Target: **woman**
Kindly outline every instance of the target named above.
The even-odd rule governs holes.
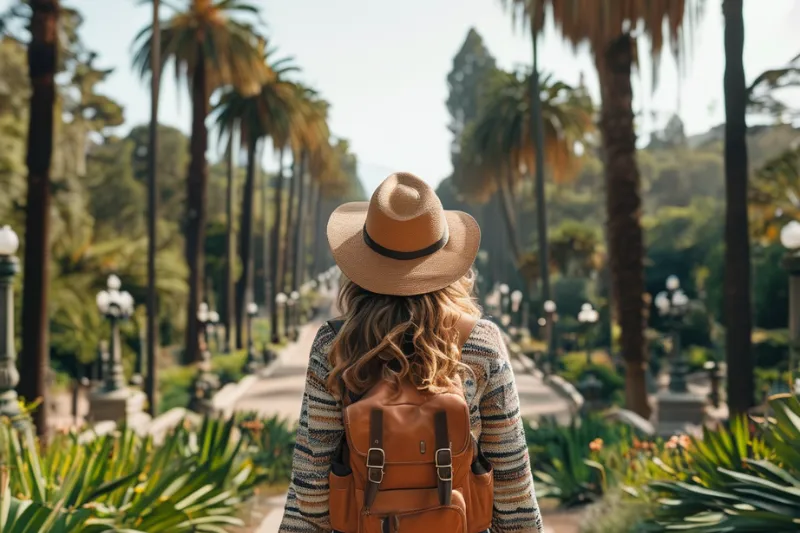
[[[494,323],[482,319],[472,295],[474,280],[471,269],[480,245],[480,230],[474,219],[465,213],[445,211],[434,191],[416,176],[400,172],[385,179],[368,202],[344,204],[331,215],[326,234],[335,260],[343,275],[338,304],[343,318],[321,326],[312,347],[294,455],[293,475],[280,532],[410,532],[465,533],[542,532],[542,524],[535,495],[514,378],[500,331]],[[474,445],[461,445],[459,418],[463,404],[464,430]]]

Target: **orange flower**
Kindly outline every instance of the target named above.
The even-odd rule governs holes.
[[[600,438],[595,438],[589,445],[590,451],[595,452],[599,452],[603,447],[603,440]]]
[[[676,449],[679,445],[679,441],[677,436],[672,436],[667,442],[665,445],[665,448],[670,449]]]
[[[691,440],[689,436],[685,435],[681,435],[678,439],[679,445],[684,449],[689,449],[691,445]]]

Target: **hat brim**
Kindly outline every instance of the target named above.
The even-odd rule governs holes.
[[[479,226],[473,217],[466,213],[458,211],[444,211],[449,230],[449,239],[443,248],[428,256],[411,260],[398,260],[381,255],[370,248],[362,237],[369,202],[354,202],[344,204],[335,210],[330,217],[327,227],[327,237],[334,260],[346,277],[361,287],[371,292],[388,295],[407,296],[430,293],[447,287],[467,274],[472,266],[479,250],[481,237]]]

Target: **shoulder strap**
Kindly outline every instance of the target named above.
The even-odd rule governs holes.
[[[329,325],[333,331],[335,335],[338,335],[341,329],[344,324],[344,320],[340,318],[336,318],[327,322],[328,326]]]

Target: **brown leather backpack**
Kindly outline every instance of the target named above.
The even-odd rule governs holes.
[[[462,390],[439,394],[423,393],[407,382],[398,388],[384,381],[358,399],[344,391],[343,414],[346,437],[335,454],[330,475],[330,522],[335,533],[480,533],[490,529],[493,513],[493,475],[491,465],[481,454],[470,429],[469,409]],[[464,318],[458,326],[461,342],[465,342],[475,324],[474,319]],[[342,324],[339,320],[330,323],[337,333]]]

